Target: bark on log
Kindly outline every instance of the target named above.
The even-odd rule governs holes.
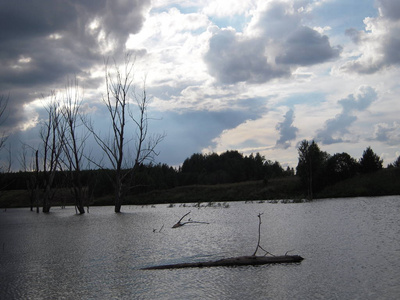
[[[283,255],[281,256],[275,256],[271,257],[263,256],[249,256],[233,257],[219,260],[215,261],[197,262],[191,263],[184,263],[165,265],[154,266],[150,267],[142,268],[142,270],[169,269],[188,268],[214,267],[223,266],[229,266],[260,265],[268,264],[285,263],[299,263],[304,259],[298,255]]]

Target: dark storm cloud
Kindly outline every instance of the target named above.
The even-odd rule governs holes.
[[[323,129],[317,131],[317,135],[316,140],[321,142],[324,144],[331,144],[335,143],[344,142],[343,135],[349,133],[348,129],[357,119],[353,112],[358,112],[365,111],[371,104],[371,103],[377,99],[377,93],[373,88],[369,87],[362,87],[356,95],[352,94],[338,102],[342,107],[342,112],[333,118],[326,121]]]
[[[285,120],[281,122],[276,125],[276,130],[278,130],[281,137],[277,140],[276,145],[277,147],[281,147],[285,149],[287,149],[291,145],[290,141],[295,140],[298,130],[299,129],[294,126],[293,125],[294,117],[294,113],[292,109],[291,109],[285,114],[284,119]]]
[[[272,79],[290,76],[293,69],[299,66],[306,66],[321,63],[338,57],[341,51],[341,47],[332,47],[327,36],[321,34],[312,28],[302,25],[300,15],[291,3],[277,1],[270,3],[258,17],[252,28],[258,35],[247,36],[232,29],[214,29],[213,34],[209,42],[209,49],[204,58],[209,70],[210,74],[222,83],[235,83],[240,82],[259,83],[266,82]]]
[[[400,20],[400,2],[397,0],[379,0],[380,8],[382,12],[383,16],[387,17],[392,20]]]
[[[143,11],[149,5],[149,1],[136,0],[114,1],[110,0],[74,1],[52,0],[30,1],[16,0],[12,1],[0,1],[0,63],[2,67],[0,71],[0,93],[10,93],[9,111],[16,115],[22,104],[27,103],[36,97],[35,93],[48,93],[50,88],[62,88],[65,84],[66,78],[87,74],[92,66],[103,63],[103,56],[112,56],[124,49],[125,42],[129,34],[138,32],[144,20]]]
[[[329,39],[326,35],[322,35],[316,31],[303,25],[293,32],[284,44],[284,53],[276,57],[276,63],[299,65],[305,66],[306,65],[311,65],[321,63],[338,57],[342,49],[340,46],[336,47],[331,47]]]

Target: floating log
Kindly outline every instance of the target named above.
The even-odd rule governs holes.
[[[197,262],[189,263],[184,263],[165,265],[161,265],[143,268],[142,270],[168,269],[189,268],[215,267],[222,266],[230,266],[261,265],[267,264],[286,263],[299,263],[304,259],[298,255],[283,255],[281,256],[247,256],[233,257],[219,260],[215,261]]]

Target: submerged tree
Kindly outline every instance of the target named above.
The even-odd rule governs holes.
[[[139,95],[135,92],[133,82],[133,73],[134,61],[132,61],[132,57],[129,53],[125,58],[124,65],[122,69],[114,61],[114,68],[110,69],[107,62],[105,64],[105,76],[106,92],[102,99],[106,107],[111,123],[111,129],[108,136],[103,136],[93,128],[92,124],[88,125],[89,131],[93,134],[96,141],[104,153],[112,167],[113,171],[112,179],[115,193],[114,197],[115,205],[115,212],[120,212],[125,194],[126,182],[129,177],[136,169],[141,164],[147,160],[151,160],[158,154],[155,150],[156,146],[163,140],[164,135],[149,135],[149,131],[148,124],[150,119],[147,114],[149,100],[146,94],[145,85],[143,88],[143,92]],[[137,111],[130,110],[130,102],[136,102]],[[134,136],[129,135],[130,132],[135,132]],[[132,140],[135,146],[132,148]],[[105,167],[98,164],[101,168]]]
[[[40,152],[42,161],[41,180],[43,191],[43,212],[49,212],[51,207],[51,202],[54,196],[53,184],[56,173],[56,171],[60,169],[60,158],[63,148],[65,133],[64,123],[62,121],[60,106],[56,98],[56,94],[53,92],[50,97],[50,101],[45,107],[47,114],[47,119],[42,124],[40,135],[41,139]],[[36,153],[36,165],[37,173],[39,170],[39,163],[38,150]]]
[[[81,214],[85,213],[84,205],[84,201],[86,197],[85,193],[85,189],[82,182],[82,171],[85,151],[86,141],[89,137],[89,133],[83,125],[82,120],[81,106],[82,102],[82,98],[79,92],[79,87],[75,79],[75,83],[68,83],[64,97],[63,106],[61,112],[65,126],[64,142],[62,143],[65,156],[65,160],[64,163],[67,167],[71,184],[72,192],[75,202],[75,206],[79,213]]]

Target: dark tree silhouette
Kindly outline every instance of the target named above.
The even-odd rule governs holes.
[[[115,212],[120,213],[126,191],[126,183],[138,166],[147,160],[153,160],[158,154],[155,150],[156,146],[162,141],[165,135],[150,135],[148,126],[149,122],[149,118],[147,112],[149,100],[147,97],[145,87],[143,87],[143,92],[140,96],[134,91],[133,80],[133,72],[134,62],[131,55],[127,54],[125,58],[124,65],[122,69],[114,61],[114,69],[109,69],[107,61],[105,65],[105,76],[106,92],[102,99],[107,109],[111,122],[111,126],[110,134],[106,137],[95,131],[92,124],[88,124],[88,129],[93,135],[96,141],[108,159],[113,169],[112,173],[115,196]],[[137,112],[133,112],[128,105],[131,101],[136,103]],[[104,168],[101,164],[97,163],[97,167]],[[133,132],[135,133],[133,137],[129,134]],[[133,140],[134,145],[130,144]]]
[[[387,166],[389,168],[394,168],[392,167],[399,168],[400,168],[400,156],[398,156],[396,160],[392,163]]]
[[[376,171],[382,169],[383,162],[377,154],[375,154],[371,147],[367,147],[365,151],[364,151],[359,163],[360,163],[360,172],[364,173],[368,173]]]
[[[63,146],[64,153],[66,158],[64,162],[68,170],[70,180],[72,187],[72,193],[75,200],[75,206],[79,213],[81,214],[85,213],[84,205],[84,201],[86,197],[82,179],[82,173],[84,158],[86,141],[89,137],[89,133],[83,125],[82,120],[83,117],[80,111],[82,100],[81,96],[79,92],[79,87],[76,80],[74,82],[68,83],[63,100],[63,106],[61,109],[61,113],[63,120],[65,123],[65,132]]]
[[[9,99],[9,97],[8,96],[0,95],[0,127],[5,122],[7,118],[6,111]],[[4,146],[7,139],[7,135],[6,132],[0,132],[0,152]]]
[[[344,153],[337,153],[335,154],[327,160],[326,169],[327,180],[331,183],[333,183],[355,176],[357,172],[358,168],[358,162],[348,154],[343,152]]]
[[[314,190],[319,189],[323,186],[325,178],[322,176],[324,172],[325,164],[329,156],[326,152],[321,151],[319,147],[315,141],[309,142],[304,140],[299,144],[298,150],[299,158],[297,168],[297,174],[301,179],[303,183],[307,190],[308,198],[313,199]]]
[[[51,202],[54,196],[53,184],[56,173],[56,171],[60,169],[60,158],[63,148],[65,129],[63,121],[62,123],[60,105],[56,98],[54,91],[50,96],[51,100],[45,107],[47,112],[47,119],[43,122],[40,134],[41,140],[40,150],[42,165],[41,173],[42,177],[41,184],[43,188],[43,212],[47,213],[50,212]],[[39,170],[38,152],[36,152],[36,170]]]
[[[261,180],[267,178],[271,178],[284,176],[290,174],[290,172],[286,172],[277,161],[273,162],[266,159],[258,153],[255,155],[244,156],[236,150],[230,150],[219,155],[215,153],[207,154],[201,154],[197,153],[186,159],[181,168],[180,176],[182,185],[193,184],[214,184],[231,183],[252,180]]]

